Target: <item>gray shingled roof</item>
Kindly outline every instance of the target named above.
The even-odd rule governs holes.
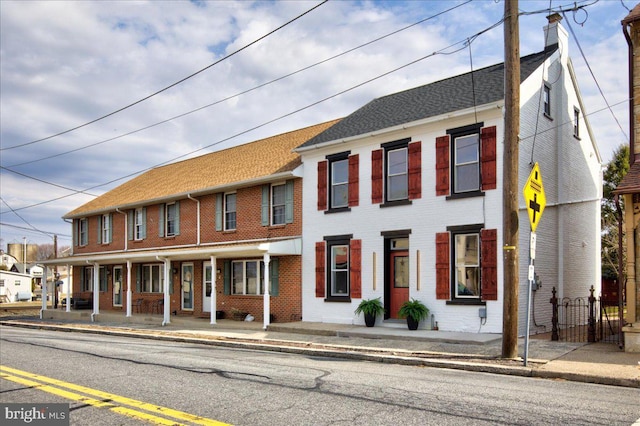
[[[390,95],[375,99],[323,132],[304,143],[299,148],[310,147],[322,143],[360,135],[450,112],[474,107],[473,88],[475,85],[475,105],[482,105],[504,99],[504,63],[498,64]],[[536,69],[558,48],[557,43],[541,52],[529,55],[521,58],[521,83]]]

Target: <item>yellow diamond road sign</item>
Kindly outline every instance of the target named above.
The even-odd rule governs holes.
[[[530,221],[532,232],[535,232],[538,224],[539,223],[546,205],[546,201],[542,179],[538,163],[536,162],[526,183],[523,189],[523,192]]]

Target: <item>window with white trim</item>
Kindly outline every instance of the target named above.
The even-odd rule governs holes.
[[[224,230],[235,230],[237,225],[236,216],[236,205],[237,195],[234,191],[234,193],[230,193],[224,194]]]
[[[454,233],[454,257],[455,261],[454,280],[454,298],[474,298],[479,299],[481,295],[480,288],[480,235],[478,231],[471,233]]]
[[[83,218],[78,220],[78,244],[81,246],[86,246],[88,243],[88,220],[87,218]]]
[[[111,224],[112,216],[109,214],[103,214],[101,221],[101,240],[102,244],[107,244],[111,242],[111,238],[112,234],[111,230],[112,228],[112,222]]]
[[[452,151],[453,178],[453,191],[455,194],[475,192],[480,191],[480,175],[481,171],[480,158],[480,125],[472,125],[448,131],[453,142],[451,147]]]
[[[329,297],[349,297],[349,245],[348,241],[328,241],[327,246],[329,250]]]
[[[146,264],[142,265],[141,288],[141,292],[152,293],[163,293],[164,273],[164,265],[160,264]]]
[[[264,292],[264,262],[256,260],[240,260],[232,262],[231,275],[231,292],[235,295],[262,295]]]
[[[349,167],[348,152],[342,156],[345,158],[336,159],[329,162],[330,172],[330,208],[335,209],[348,207],[348,199]]]
[[[396,201],[408,199],[408,150],[406,146],[398,149],[390,149],[386,151],[386,158],[387,162],[386,173],[386,201]]]
[[[165,213],[165,236],[168,237],[175,236],[178,232],[177,233],[178,225],[177,221],[178,219],[178,210],[177,212],[178,207],[177,203],[170,203],[166,204]]]
[[[275,184],[271,186],[271,217],[272,225],[281,225],[285,224],[285,184],[284,183],[280,184]]]
[[[146,232],[145,216],[143,208],[136,208],[134,214],[134,240],[140,240],[144,239]]]
[[[81,291],[86,292],[92,292],[93,290],[93,271],[94,271],[93,267],[84,267],[81,277],[82,280],[81,285]]]

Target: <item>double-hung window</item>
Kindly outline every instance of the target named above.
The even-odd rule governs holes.
[[[435,267],[436,271],[436,298],[447,300],[447,304],[483,304],[488,300],[498,300],[498,256],[497,229],[485,229],[481,224],[448,227],[447,232],[436,233]]]
[[[78,228],[77,233],[78,237],[77,241],[79,246],[86,246],[88,243],[88,219],[84,218],[78,220]]]
[[[141,266],[142,273],[141,274],[141,291],[148,293],[163,293],[164,273],[164,265],[160,264],[148,264]]]
[[[336,236],[325,236],[323,242],[316,242],[316,297],[324,297],[326,301],[348,301],[352,298],[361,298],[361,280],[360,276],[361,264],[361,240],[354,240],[351,235],[338,235]]]
[[[349,246],[348,241],[346,244],[335,242],[337,243],[329,245],[329,279],[330,283],[329,288],[329,295],[332,297],[345,297],[349,295]]]
[[[275,184],[271,186],[271,217],[272,225],[281,225],[285,224],[285,184],[284,183],[280,184]]]
[[[232,294],[237,295],[260,295],[264,293],[264,262],[257,260],[239,260],[237,261],[233,261],[231,271]]]
[[[471,233],[454,233],[454,243],[455,275],[454,280],[455,284],[453,290],[454,298],[480,298],[480,235],[478,231]]]
[[[317,206],[318,210],[328,213],[349,211],[351,207],[355,207],[359,205],[359,154],[352,154],[348,151],[327,155],[324,160],[318,162],[317,179],[318,177],[317,194]]]
[[[409,138],[399,140],[382,144],[380,149],[376,149],[371,152],[371,177],[372,181],[371,190],[371,199],[373,204],[381,204],[381,207],[410,204],[412,200],[421,198],[421,173],[422,166],[421,141],[413,141]]]
[[[105,214],[99,217],[99,231],[98,244],[107,244],[111,243],[112,237],[112,214]]]
[[[178,234],[178,203],[170,203],[166,204],[164,221],[165,221],[165,236],[168,237],[174,236]]]
[[[348,153],[343,154],[345,155],[337,156],[329,162],[330,172],[330,198],[329,200],[331,209],[343,208],[348,207],[349,187],[349,166]]]
[[[141,240],[145,238],[146,230],[146,216],[144,208],[136,208],[134,214],[134,240]]]
[[[408,151],[406,146],[402,147],[396,148],[391,148],[386,151],[386,201],[398,201],[408,199]]]
[[[479,133],[473,133],[460,136],[454,138],[454,191],[458,193],[476,191],[480,190],[480,154]]]
[[[236,218],[236,203],[237,195],[234,191],[234,193],[230,193],[224,194],[224,230],[235,230],[237,225]]]

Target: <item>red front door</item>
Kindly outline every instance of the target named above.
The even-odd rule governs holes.
[[[390,290],[390,308],[389,317],[395,319],[399,318],[397,313],[403,303],[409,299],[409,262],[408,251],[392,251],[390,254],[390,274],[389,278]]]

